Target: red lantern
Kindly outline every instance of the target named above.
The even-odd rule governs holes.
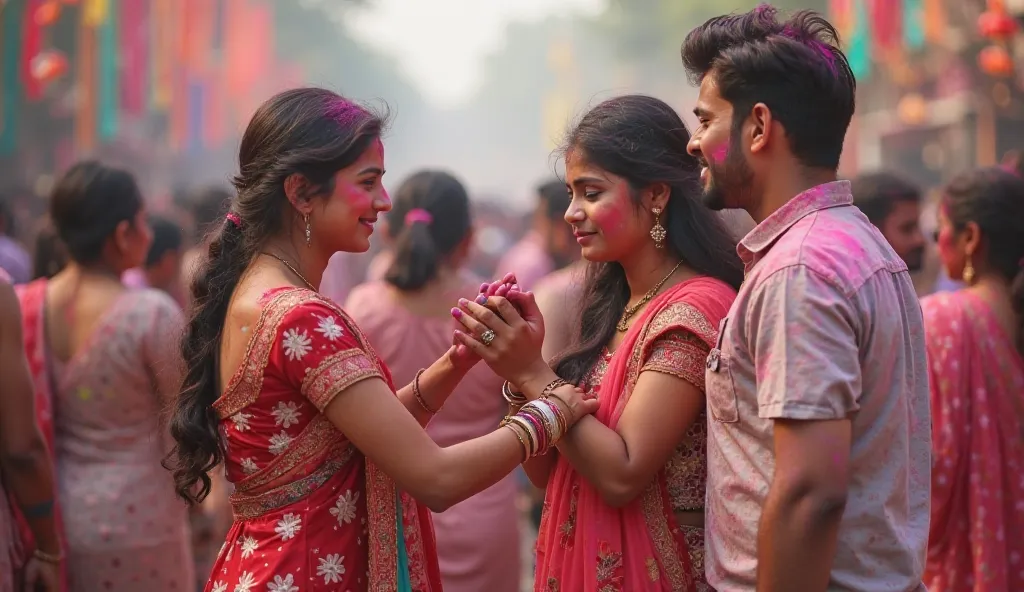
[[[30,72],[33,79],[45,84],[54,80],[64,75],[68,69],[68,62],[66,56],[61,52],[57,50],[46,50],[36,55],[30,62]]]
[[[979,65],[984,72],[990,75],[995,76],[1007,77],[1012,75],[1014,71],[1014,66],[1013,59],[1005,48],[999,45],[993,45],[987,47],[980,52],[979,57]]]
[[[1018,30],[1018,25],[1015,19],[1008,14],[1002,8],[992,8],[983,13],[978,20],[978,30],[983,37],[990,39],[1005,39],[1012,36]]]
[[[59,18],[61,10],[61,3],[57,0],[49,0],[39,5],[34,14],[34,20],[37,25],[41,27],[49,26],[55,23]]]

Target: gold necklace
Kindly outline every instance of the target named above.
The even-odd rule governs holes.
[[[628,307],[624,310],[616,327],[619,332],[624,332],[628,330],[629,326],[626,322],[634,315],[647,303],[656,295],[661,288],[678,269],[681,265],[681,259],[668,274],[650,290],[646,293],[642,299],[632,306]]]
[[[303,281],[309,289],[315,292],[319,292],[301,273],[286,260],[272,253],[268,252],[264,252],[262,253],[276,259],[282,263],[291,271]]]

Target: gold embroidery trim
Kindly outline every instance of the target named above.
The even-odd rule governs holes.
[[[316,368],[309,371],[303,379],[301,387],[302,394],[308,399],[322,412],[334,397],[356,382],[375,377],[383,378],[379,369],[362,350],[353,348],[332,354],[322,359]]]
[[[338,454],[333,455],[307,476],[259,494],[249,495],[236,491],[230,498],[234,517],[238,520],[253,519],[294,503],[306,497],[320,487],[350,461],[354,455],[354,447],[348,446]]]
[[[316,415],[282,454],[276,457],[260,471],[246,477],[235,483],[236,491],[247,492],[257,489],[275,481],[311,459],[315,455],[330,447],[337,446],[344,443],[344,438],[324,415]]]

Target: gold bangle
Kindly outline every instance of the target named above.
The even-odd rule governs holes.
[[[515,392],[511,390],[510,382],[505,381],[502,387],[503,396],[510,406],[521,406],[529,401],[526,395],[520,392]]]
[[[60,565],[63,560],[63,554],[49,554],[37,548],[33,552],[33,557],[45,563],[56,565]]]
[[[529,449],[527,444],[520,432],[521,427],[514,423],[509,423],[502,426],[509,428],[515,435],[521,444],[522,455],[522,459],[521,463],[529,459]]]
[[[419,382],[420,376],[424,373],[425,369],[420,369],[416,374],[413,381],[412,386],[415,399],[426,412],[432,415],[436,414],[437,412],[428,406],[421,393],[419,387]]]

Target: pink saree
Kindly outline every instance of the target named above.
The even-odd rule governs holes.
[[[544,511],[537,543],[537,566],[535,590],[550,592],[600,592],[626,590],[695,592],[703,578],[695,571],[684,532],[675,521],[670,487],[672,477],[668,468],[662,470],[643,493],[623,508],[613,508],[603,501],[593,487],[560,455],[547,488]],[[653,300],[632,326],[611,358],[600,385],[600,407],[595,417],[610,428],[616,427],[644,365],[644,358],[657,334],[670,330],[683,330],[713,348],[719,320],[726,315],[736,294],[728,285],[710,278],[699,277],[675,285]]]
[[[931,525],[924,583],[931,592],[994,592],[1024,590],[1024,536],[1024,481],[1020,477],[1024,466],[1024,361],[984,300],[967,290],[936,294],[921,301],[924,314],[931,391],[933,455]]]
[[[36,413],[37,421],[52,457],[54,446],[52,376],[48,365],[46,347],[44,310],[47,282],[44,277],[30,283],[15,286],[21,309],[23,330],[23,338],[35,395]],[[23,547],[27,552],[35,547],[34,537],[27,522],[12,498],[11,503],[12,510],[18,525]],[[61,531],[61,523],[60,508],[55,499],[54,505],[55,521]],[[66,572],[62,576],[62,591],[67,589]]]

